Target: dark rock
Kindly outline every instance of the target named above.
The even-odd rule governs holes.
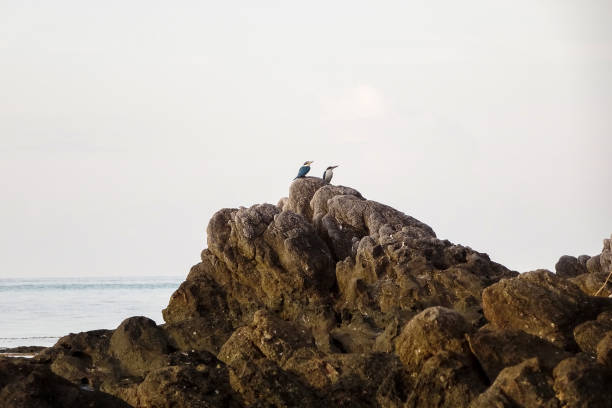
[[[396,340],[396,352],[402,362],[409,370],[417,372],[427,359],[442,351],[452,352],[456,354],[471,355],[466,335],[473,330],[461,314],[453,310],[442,307],[431,307],[418,314],[408,322]]]
[[[77,384],[84,382],[99,390],[100,385],[110,377],[115,378],[119,376],[119,367],[117,361],[109,355],[108,349],[113,330],[95,330],[93,331],[70,334],[59,339],[53,347],[48,348],[33,358],[37,361],[50,364],[50,369],[56,374]]]
[[[612,331],[607,331],[598,343],[596,348],[597,360],[600,364],[607,366],[610,369],[612,369]]]
[[[604,337],[607,332],[612,331],[612,312],[608,311],[609,312],[604,312],[599,315],[596,320],[591,320],[578,325],[573,331],[575,339],[581,350],[587,353],[596,354],[597,346],[600,340]]]
[[[482,329],[468,336],[469,346],[492,383],[504,368],[514,366],[526,360],[537,357],[541,368],[550,373],[557,364],[564,359],[568,358],[571,354],[536,336],[517,330],[496,330]]]
[[[599,254],[592,257],[587,260],[586,265],[588,272],[596,275],[602,273],[602,270],[600,258],[600,254]]]
[[[307,406],[319,404],[329,406],[374,406],[382,400],[387,404],[400,404],[405,397],[405,385],[402,366],[394,355],[377,353],[326,354],[317,349],[313,338],[306,327],[287,322],[264,310],[256,312],[253,321],[250,325],[237,330],[223,347],[218,357],[230,366],[230,377],[247,404],[257,401],[277,406],[289,406],[304,397],[304,402],[298,406]],[[278,391],[279,384],[288,391],[275,396]]]
[[[600,304],[593,299],[585,295],[576,285],[545,270],[538,270],[525,273],[515,278],[503,280],[485,289],[482,296],[484,313],[493,326],[500,329],[508,329],[521,330],[539,337],[565,349],[577,349],[572,333],[575,326],[584,321],[594,318],[601,309]]]
[[[139,376],[144,376],[145,373],[153,369],[162,367],[167,364],[168,343],[166,335],[161,328],[159,328],[153,320],[140,316],[125,319],[113,333],[110,339],[109,354],[118,360],[122,373],[126,375]]]
[[[414,381],[407,401],[404,406],[417,408],[428,407],[465,407],[487,388],[486,378],[474,367],[472,360],[462,355],[457,355],[451,352],[443,351],[428,359],[423,365],[418,375],[414,377]]]
[[[473,330],[461,314],[453,310],[441,307],[431,307],[420,313],[407,323],[396,341],[396,352],[409,374],[412,382],[407,406],[422,407],[453,407],[466,406],[487,387],[487,381],[481,373],[477,362],[471,353],[465,336]]]
[[[587,357],[580,355],[563,360],[554,370],[554,388],[557,398],[563,407],[573,408],[576,407],[612,407],[612,400],[610,397],[610,384],[612,381],[612,374],[602,366],[597,364]]]
[[[170,356],[170,365],[150,372],[136,390],[136,399],[131,401],[134,406],[155,407],[174,407],[178,408],[239,407],[243,406],[241,399],[231,388],[229,382],[229,375],[227,367],[212,355],[205,352],[192,352],[190,353],[175,353]]]
[[[588,272],[585,265],[579,262],[578,259],[572,256],[564,255],[558,261],[555,266],[556,274],[561,277],[566,278],[574,277]]]
[[[587,261],[592,257],[588,255],[579,255],[577,259],[579,263],[585,267],[586,268]],[[588,273],[588,268],[587,271]]]
[[[46,348],[47,347],[35,346],[17,346],[19,347],[7,348],[0,348],[0,353],[5,354],[22,354],[33,355],[45,350]]]
[[[594,274],[588,273],[572,278],[567,279],[576,285],[587,295],[592,296],[601,288],[604,283],[606,279],[607,275],[602,273]],[[612,295],[612,285],[608,285],[597,295],[603,297],[608,297]]]
[[[518,364],[504,369],[500,372],[495,381],[487,391],[480,395],[470,406],[472,408],[505,407],[533,407],[556,408],[561,406],[555,395],[552,385],[553,383],[551,376],[543,371],[538,358],[533,358],[524,361]]]
[[[0,358],[0,406],[8,408],[74,408],[89,407],[112,408],[129,408],[128,404],[112,396],[87,388],[88,384],[78,386],[51,372],[48,365],[35,361],[16,358]]]

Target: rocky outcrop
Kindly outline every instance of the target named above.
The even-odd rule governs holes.
[[[163,311],[164,325],[143,317],[127,318],[117,329],[71,334],[35,357],[31,363],[46,368],[48,376],[62,377],[74,387],[88,387],[112,400],[136,407],[434,407],[605,406],[606,400],[593,394],[606,394],[612,361],[611,301],[604,296],[594,297],[589,285],[604,281],[611,259],[609,242],[598,256],[562,257],[557,265],[557,275],[542,269],[520,275],[493,261],[484,253],[439,238],[427,224],[388,206],[368,199],[352,188],[325,184],[315,176],[292,181],[288,196],[275,204],[223,209],[214,214],[207,227],[207,246]]]
[[[521,330],[548,341],[564,349],[573,350],[577,349],[572,330],[579,324],[596,316],[607,305],[584,294],[576,285],[544,269],[526,273],[515,278],[503,280],[483,290],[483,307],[486,319],[496,328]],[[611,303],[607,301],[608,307]]]
[[[586,271],[572,278],[571,281],[576,284],[579,288],[587,294],[592,295],[598,294],[599,296],[612,297],[612,280],[607,280],[612,272],[612,235],[610,239],[603,239],[603,245],[602,252],[592,257],[582,256],[578,258],[580,263],[584,263]]]
[[[0,406],[8,408],[72,408],[89,407],[112,408],[128,408],[130,405],[120,399],[93,389],[86,384],[75,384],[53,373],[47,364],[20,358],[8,358],[0,357]]]

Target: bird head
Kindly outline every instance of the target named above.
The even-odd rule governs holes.
[[[332,170],[338,167],[338,165],[334,166],[331,166],[327,167],[327,170]]]
[[[304,161],[304,166],[308,166],[315,161],[306,161],[305,163]]]

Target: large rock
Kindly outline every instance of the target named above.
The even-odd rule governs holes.
[[[418,314],[408,322],[396,340],[396,352],[402,362],[409,370],[418,372],[426,360],[440,352],[445,351],[468,356],[471,352],[465,336],[473,330],[463,316],[454,310],[441,307],[431,307]]]
[[[201,262],[194,266],[163,312],[165,324],[159,326],[144,317],[127,318],[115,331],[96,331],[67,336],[31,361],[73,382],[71,386],[107,392],[133,406],[152,407],[320,407],[439,407],[598,406],[608,401],[600,396],[609,382],[612,338],[607,329],[612,300],[590,296],[597,288],[587,288],[605,279],[611,260],[608,239],[600,256],[561,257],[557,275],[543,270],[519,275],[470,248],[437,238],[432,228],[415,218],[383,204],[366,199],[357,191],[348,187],[327,185],[317,178],[306,178],[293,181],[288,196],[276,205],[266,204],[220,210],[211,218],[207,230],[208,247],[201,252]],[[11,383],[0,372],[0,382]]]
[[[481,393],[486,389],[487,383],[486,379],[474,365],[472,360],[462,355],[458,355],[451,352],[443,351],[433,356],[424,363],[418,375],[414,376],[405,407],[424,408],[437,408],[446,407],[450,408],[461,407],[467,407]]]
[[[403,329],[396,342],[396,352],[404,365],[412,381],[411,389],[406,406],[423,407],[457,407],[466,406],[479,394],[486,389],[487,381],[482,375],[477,363],[470,351],[466,336],[472,329],[462,315],[453,310],[441,307],[433,307],[425,310],[414,317]]]
[[[98,389],[103,382],[110,378],[117,378],[121,375],[118,362],[110,356],[108,349],[113,330],[95,330],[93,331],[70,334],[59,339],[53,347],[48,348],[34,357],[34,360],[44,363],[50,364],[50,369],[56,374],[77,384],[86,384]]]
[[[519,330],[492,330],[484,328],[468,336],[469,344],[471,349],[491,382],[495,381],[498,375],[504,368],[517,365],[528,359],[538,358],[539,364],[544,370],[550,373],[555,366],[562,360],[571,356],[571,354],[538,337],[531,335]]]
[[[537,336],[565,349],[576,349],[573,333],[574,327],[584,321],[594,318],[601,309],[601,304],[583,293],[579,288],[570,282],[546,270],[538,270],[525,273],[515,278],[503,280],[485,289],[482,295],[484,314],[494,327],[501,329],[508,329],[521,330]]]
[[[326,354],[317,349],[313,337],[305,326],[284,321],[269,312],[262,310],[255,313],[252,324],[237,330],[223,347],[218,357],[230,367],[230,380],[234,388],[242,395],[246,404],[261,403],[273,406],[342,406],[375,406],[383,403],[388,406],[401,403],[405,397],[403,393],[406,387],[403,381],[403,371],[399,360],[392,355],[379,353],[355,354]]]
[[[538,358],[533,358],[524,361],[516,365],[506,368],[500,372],[495,381],[487,391],[479,396],[469,407],[474,408],[507,407],[530,407],[557,408],[561,406],[555,395],[552,385],[553,383],[551,376],[543,371]]]
[[[502,278],[517,275],[502,266],[490,261],[487,255],[475,252],[469,248],[433,238],[413,238],[409,228],[395,232],[381,227],[383,233],[365,236],[356,244],[356,255],[339,262],[336,267],[336,278],[340,296],[336,303],[336,309],[342,317],[343,325],[351,325],[356,319],[359,326],[364,319],[369,327],[364,327],[364,331],[375,331],[381,336],[373,341],[378,350],[388,350],[392,345],[387,338],[390,333],[397,333],[397,327],[401,327],[417,313],[431,306],[442,306],[460,311],[471,324],[479,325],[483,324],[481,293],[484,288]]]
[[[143,382],[139,384],[134,395],[134,400],[130,402],[135,406],[154,407],[197,408],[219,407],[236,408],[244,406],[238,394],[233,391],[229,384],[229,375],[227,367],[216,359],[212,354],[205,352],[191,352],[187,353],[175,353],[170,356],[169,365],[149,372]]]
[[[605,336],[607,332],[612,332],[612,311],[606,311],[599,315],[596,320],[590,320],[579,325],[573,330],[574,337],[581,350],[587,353],[596,354],[597,346],[600,340]]]
[[[290,186],[288,199],[284,203],[282,210],[285,211],[290,211],[302,215],[308,220],[312,220],[313,212],[310,203],[317,190],[326,184],[324,180],[316,177],[307,177],[294,180]]]
[[[572,256],[564,255],[558,261],[555,266],[556,273],[558,276],[566,278],[575,277],[582,274],[587,273],[586,266],[580,262],[579,262],[577,258]]]
[[[0,406],[8,408],[75,408],[88,407],[111,408],[129,408],[129,405],[117,398],[89,388],[85,385],[79,386],[51,372],[48,365],[35,361],[30,361],[19,358],[15,359],[0,357]]]
[[[612,407],[612,399],[610,396],[610,385],[612,381],[612,376],[611,372],[600,365],[595,363],[586,357],[579,355],[562,361],[554,370],[554,389],[557,397],[563,407],[571,408],[584,407]]]
[[[168,343],[166,335],[162,329],[158,327],[154,321],[148,318],[141,316],[137,316],[126,319],[117,327],[110,339],[109,353],[118,360],[122,371],[125,375],[142,376],[148,371],[165,366],[167,363]]]

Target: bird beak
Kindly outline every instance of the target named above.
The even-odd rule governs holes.
[[[313,163],[315,162],[313,161],[308,161],[308,165],[312,164]]]
[[[336,166],[332,166],[332,169],[334,169],[340,166],[336,165]]]

